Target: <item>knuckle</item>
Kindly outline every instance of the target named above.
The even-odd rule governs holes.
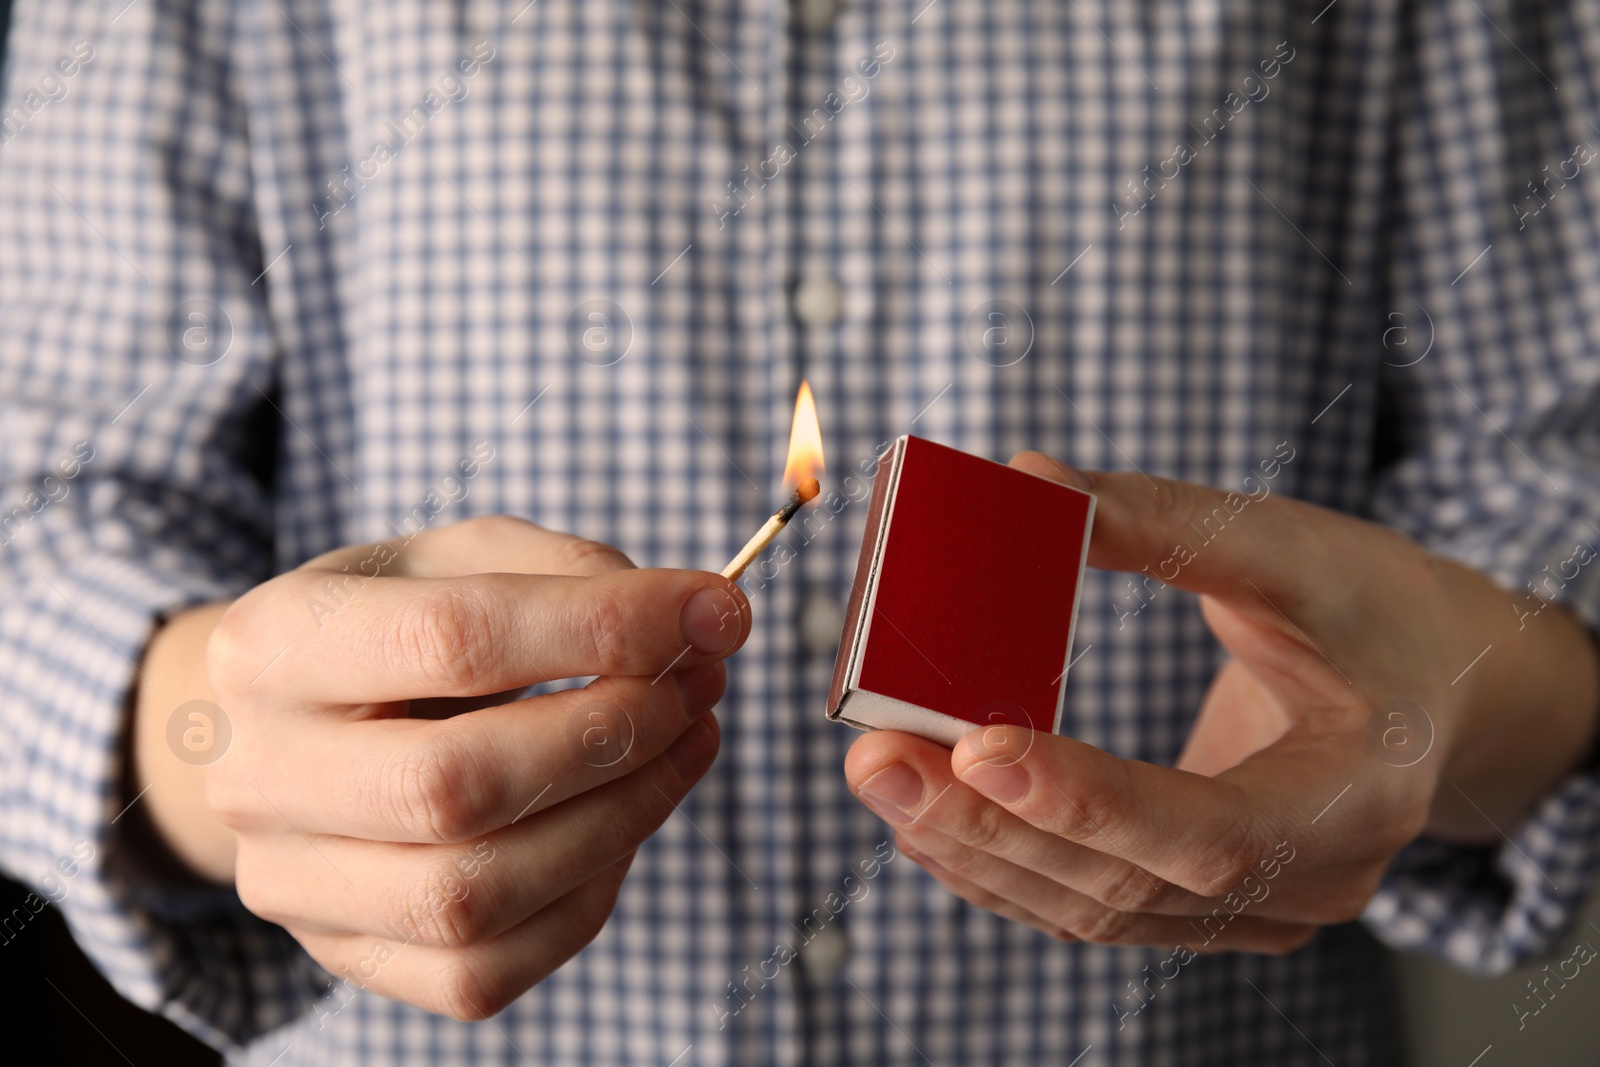
[[[449,533],[457,531],[475,536],[481,536],[495,540],[521,536],[530,530],[537,529],[537,525],[526,519],[516,516],[504,514],[491,514],[467,519],[450,527],[445,527],[442,532]]]
[[[1252,819],[1242,817],[1227,824],[1227,828],[1207,843],[1192,866],[1193,874],[1188,888],[1204,897],[1221,897],[1236,888],[1253,872],[1259,849],[1257,842],[1262,839],[1257,835]]]
[[[399,914],[395,924],[409,937],[415,937],[426,944],[451,949],[463,948],[483,940],[487,932],[483,910],[479,906],[479,895],[472,893],[450,862],[429,864],[420,875],[398,890],[398,900],[392,910]]]
[[[621,855],[641,844],[673,811],[670,800],[652,788],[639,804],[624,803],[608,806],[602,823],[595,828],[590,847],[595,857]],[[554,880],[564,882],[578,871],[553,868],[548,872]]]
[[[563,750],[562,772],[583,776],[585,781],[624,779],[659,756],[675,736],[668,726],[676,709],[674,687],[664,682],[651,688],[638,678],[603,677],[580,690],[570,691],[566,731],[568,747]]]
[[[1098,944],[1121,944],[1127,942],[1135,923],[1135,917],[1128,913],[1109,908],[1095,908],[1068,926],[1068,931],[1083,941]]]
[[[466,885],[454,875],[450,862],[428,861],[415,877],[400,881],[390,891],[390,900],[381,912],[392,917],[392,925],[407,938],[446,949],[460,949],[479,940],[473,905],[466,904],[472,894],[466,892]]]
[[[235,776],[228,774],[219,766],[211,765],[204,777],[204,800],[210,811],[228,828],[236,831],[242,829],[248,824],[253,813],[246,793]]]
[[[1163,901],[1171,891],[1170,884],[1133,864],[1126,864],[1118,870],[1096,896],[1101,903],[1115,910],[1133,913],[1148,911]]]
[[[498,1013],[523,993],[509,977],[494,977],[483,964],[474,965],[481,950],[470,949],[452,955],[441,968],[427,1009],[462,1022],[482,1021]],[[571,904],[566,929],[575,939],[563,950],[568,958],[588,945],[598,934],[610,916],[625,872],[619,869],[599,876],[592,884],[566,898]]]
[[[674,810],[670,792],[664,794],[659,787],[651,790],[654,802],[641,805],[619,804],[611,808],[605,829],[605,854],[620,856],[637,847],[668,819]]]
[[[278,907],[270,878],[263,878],[250,850],[240,850],[236,863],[235,878],[235,887],[241,903],[248,911],[266,921],[285,926],[288,915]]]
[[[988,852],[1000,844],[1009,816],[1004,810],[992,804],[984,804],[977,811],[974,817],[962,820],[954,835],[961,844],[981,852]]]
[[[469,956],[456,956],[447,960],[440,969],[429,1010],[460,1022],[480,1022],[493,1016],[509,1004],[516,996],[483,977],[483,966]]]
[[[230,693],[240,690],[260,669],[260,649],[263,643],[259,639],[259,602],[266,588],[262,587],[238,599],[225,610],[213,628],[206,645],[205,664],[209,679],[217,693]]]
[[[1113,765],[1118,776],[1114,781],[1108,781],[1098,776],[1087,781],[1069,797],[1063,794],[1066,800],[1061,834],[1071,840],[1083,842],[1100,835],[1106,826],[1114,826],[1125,819],[1127,809],[1126,796],[1125,770],[1120,763]]]
[[[631,566],[630,562],[620,550],[606,543],[583,538],[574,537],[563,541],[557,553],[557,560],[561,567],[570,573],[586,573],[620,564]]]
[[[1174,519],[1189,519],[1197,504],[1193,489],[1188,483],[1162,478],[1153,479],[1155,490],[1154,509],[1160,514],[1173,516]]]
[[[603,675],[626,674],[631,664],[634,638],[629,625],[628,613],[620,598],[609,592],[603,592],[592,598],[578,615],[576,626],[581,645],[592,658],[595,673]]]
[[[470,758],[446,737],[432,744],[404,746],[381,764],[379,796],[388,816],[414,838],[443,843],[459,841],[479,833],[477,813],[483,804],[484,785]]]
[[[394,661],[411,665],[437,694],[475,694],[489,674],[489,657],[494,647],[492,626],[481,606],[471,601],[455,586],[449,586],[438,593],[420,598],[405,608],[392,632]]]
[[[575,924],[580,934],[580,942],[578,949],[585,947],[597,936],[612,914],[625,873],[621,869],[607,872],[599,877],[589,891],[577,894]]]

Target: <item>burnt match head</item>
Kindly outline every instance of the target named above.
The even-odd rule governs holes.
[[[811,477],[801,482],[794,493],[777,514],[780,522],[786,523],[792,519],[802,505],[817,497],[820,492],[820,485],[818,479]]]

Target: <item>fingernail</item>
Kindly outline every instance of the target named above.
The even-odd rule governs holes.
[[[666,755],[669,762],[681,777],[690,780],[696,779],[714,761],[715,747],[712,743],[712,730],[705,720],[697,718],[667,750]]]
[[[895,763],[877,773],[862,784],[859,791],[864,799],[876,802],[870,805],[879,813],[889,817],[895,814],[908,815],[920,805],[923,793],[923,782],[919,775],[904,763]]]
[[[919,865],[932,872],[939,873],[947,873],[946,869],[936,861],[921,852],[903,848],[902,853]]]
[[[727,591],[719,588],[709,587],[697,592],[686,602],[681,611],[680,624],[683,639],[700,652],[714,654],[729,651],[738,639],[741,631],[739,605]]]
[[[975,764],[959,776],[964,783],[1001,804],[1012,804],[1022,799],[1031,787],[1031,777],[1020,763],[1013,762],[1010,757],[1002,757],[994,761]]]

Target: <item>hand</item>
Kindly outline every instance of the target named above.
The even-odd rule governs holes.
[[[747,637],[750,612],[741,592],[718,576],[694,571],[638,570],[616,550],[508,518],[488,518],[420,534],[408,543],[345,548],[251,590],[226,611],[209,640],[209,676],[234,732],[228,752],[209,768],[205,799],[237,840],[236,885],[247,908],[286,929],[336,978],[456,1019],[480,1019],[497,1012],[584,947],[606,922],[636,848],[659,827],[715,758],[719,733],[709,710],[725,688],[722,663]],[[504,702],[504,697],[535,682],[600,674],[585,688]],[[428,714],[487,704],[443,719],[419,717],[426,697]]]
[[[856,740],[845,762],[847,778],[864,803],[896,826],[900,848],[964,900],[1067,940],[1214,950],[1289,951],[1309,940],[1318,926],[1359,917],[1394,853],[1424,831],[1455,841],[1497,842],[1592,745],[1600,699],[1600,657],[1580,623],[1555,606],[1529,621],[1516,609],[1522,598],[1380,526],[1257,490],[1253,497],[1131,474],[1095,473],[1091,485],[1099,501],[1088,562],[1102,569],[1145,572],[1199,596],[1205,622],[1232,657],[1216,675],[1176,769],[1124,760],[1077,741],[1010,726],[977,729],[950,750],[908,734],[879,731]],[[1022,453],[1012,465],[1080,487],[1091,480],[1036,453]],[[1220,533],[1197,545],[1199,524],[1209,517]]]

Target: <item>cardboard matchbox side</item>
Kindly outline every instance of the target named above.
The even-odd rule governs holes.
[[[906,437],[901,437],[878,463],[864,527],[861,546],[846,610],[841,639],[827,702],[830,717],[837,719],[847,694],[849,670],[860,635],[861,616],[866,597],[866,589],[878,546],[890,487],[906,444]]]
[[[828,704],[830,717],[861,727],[906,730],[949,745],[974,728],[1005,723],[1058,732],[1095,501],[1085,492],[916,437],[902,437],[881,464],[875,481]]]

